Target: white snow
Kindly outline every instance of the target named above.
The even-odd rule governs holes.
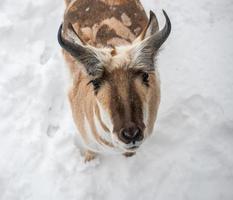
[[[192,1],[146,0],[142,1],[147,11],[152,10],[156,11],[162,26],[164,21],[161,9],[165,9],[171,18],[172,24],[172,33],[160,54],[158,62],[162,84],[162,101],[154,135],[139,149],[136,156],[129,158],[117,155],[107,156],[101,156],[96,160],[88,164],[84,164],[79,150],[75,127],[73,123],[67,97],[67,71],[56,38],[57,30],[61,22],[65,3],[61,0],[42,0],[38,1],[30,0],[1,0],[0,7],[0,146],[0,200],[130,200],[233,200],[233,194],[233,14],[233,0],[198,0]]]

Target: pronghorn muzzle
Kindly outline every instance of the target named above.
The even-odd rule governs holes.
[[[132,124],[129,125],[121,130],[119,136],[118,136],[121,141],[127,144],[133,143],[131,144],[135,145],[135,143],[143,140],[144,136],[143,137],[143,132],[139,127],[132,123]]]

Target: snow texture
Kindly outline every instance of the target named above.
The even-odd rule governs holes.
[[[160,54],[158,63],[162,84],[162,101],[154,134],[139,150],[136,156],[129,158],[117,155],[107,156],[101,156],[96,160],[84,165],[76,137],[76,130],[73,123],[67,97],[68,73],[56,39],[57,30],[61,22],[65,3],[61,0],[1,0],[0,11],[0,120],[0,200],[130,200],[233,200],[233,61],[233,0],[198,0],[192,1],[146,0],[142,1],[147,11],[154,10],[157,14],[162,27],[164,20],[161,9],[165,9],[171,18],[172,24],[172,33]]]

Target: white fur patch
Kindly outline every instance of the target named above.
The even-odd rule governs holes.
[[[105,110],[99,101],[97,99],[97,103],[100,113],[100,117],[112,134],[113,130],[113,124],[110,116]]]
[[[88,143],[84,143],[84,146],[88,149],[95,152],[103,154],[116,154],[123,153],[116,147],[111,147],[107,145],[101,143],[96,139],[88,121],[86,117],[84,119],[84,127],[87,135],[88,141]],[[95,115],[94,117],[94,124],[98,135],[103,139],[112,144],[112,133],[105,132],[102,127],[99,121]],[[113,126],[111,122],[110,123],[110,119],[107,114],[103,109],[100,105],[99,108],[101,117],[110,131],[111,130],[113,129]]]
[[[88,143],[85,143],[85,147],[86,145],[88,149],[93,151],[95,152],[99,152],[101,151],[99,143],[97,141],[94,136],[89,123],[86,117],[84,119],[84,127],[87,135],[88,141]]]
[[[96,115],[94,113],[94,120],[96,129],[99,136],[106,141],[110,143],[112,143],[112,139],[110,133],[104,130],[103,127],[102,127],[100,122]]]

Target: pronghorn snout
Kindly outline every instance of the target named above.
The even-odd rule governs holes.
[[[129,126],[124,128],[120,131],[119,138],[122,142],[127,143],[125,144],[133,143],[133,144],[139,141],[143,140],[144,137],[143,134],[142,130],[134,124],[132,124]]]

